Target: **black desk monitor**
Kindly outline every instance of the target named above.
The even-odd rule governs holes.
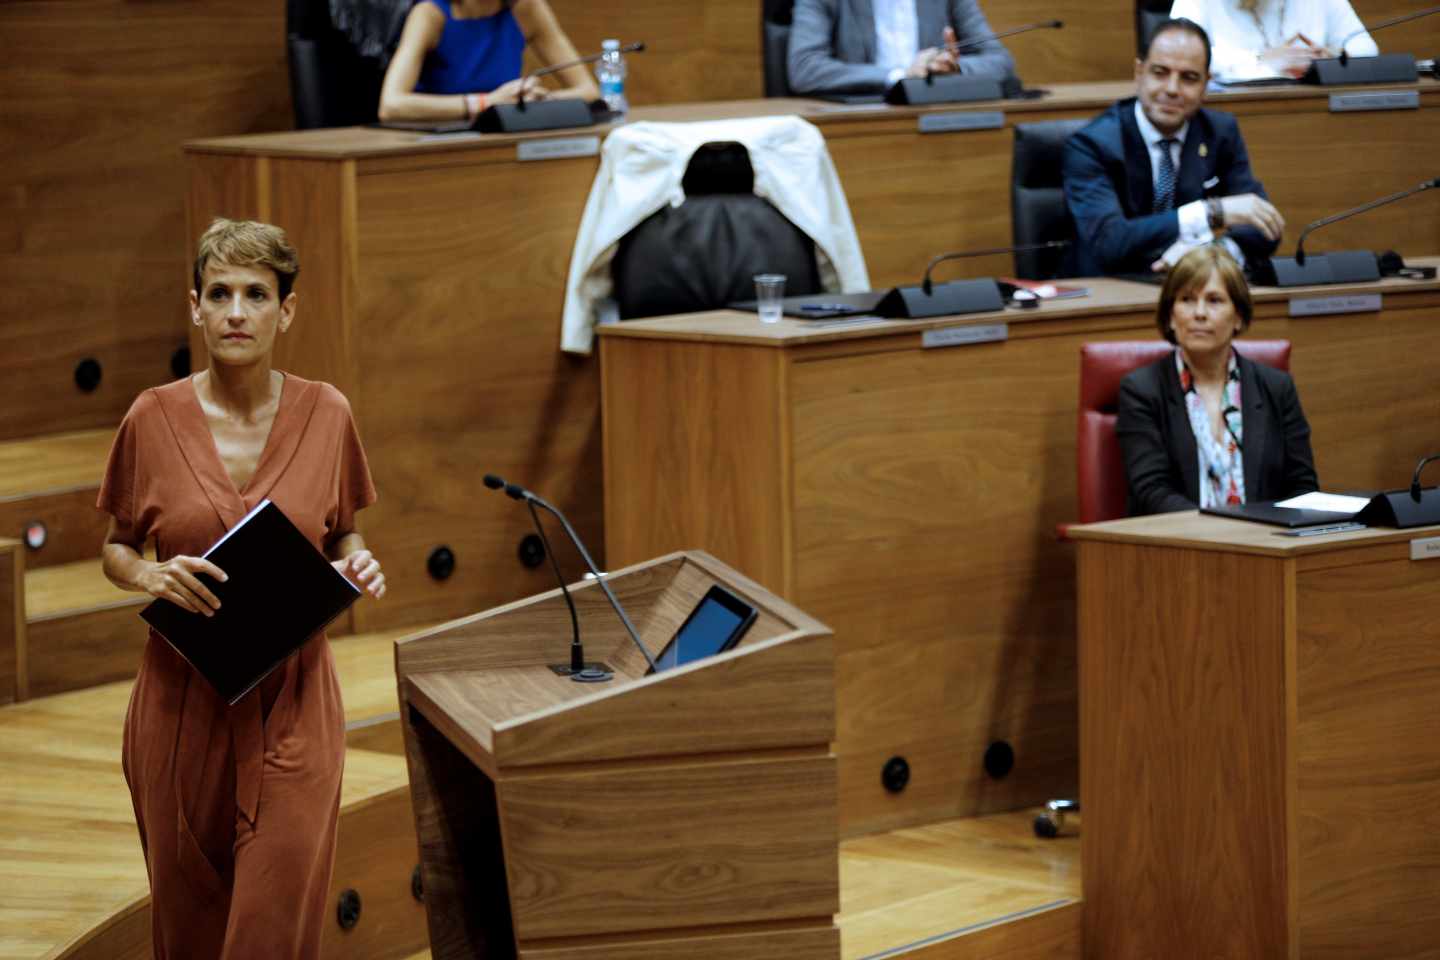
[[[656,659],[656,670],[662,671],[693,662],[733,648],[757,618],[758,613],[755,608],[720,586],[712,586],[692,611],[671,640]]]

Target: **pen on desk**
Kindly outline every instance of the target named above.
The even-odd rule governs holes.
[[[854,309],[851,305],[835,303],[806,303],[799,305],[799,310],[810,312],[828,312],[848,310]]]

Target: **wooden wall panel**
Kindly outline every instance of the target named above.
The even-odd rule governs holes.
[[[1294,723],[1285,699],[1286,604],[1287,564],[1274,558],[1159,547],[1082,542],[1079,546],[1082,619],[1079,626],[1082,754],[1084,948],[1086,957],[1296,957],[1291,937],[1288,859],[1287,736]]]
[[[1299,881],[1300,885],[1299,938],[1302,957],[1329,960],[1363,955],[1420,957],[1434,955],[1438,907],[1434,879],[1440,876],[1440,835],[1430,829],[1411,830],[1401,824],[1432,822],[1428,812],[1440,774],[1440,747],[1432,734],[1440,653],[1434,641],[1434,599],[1440,586],[1440,564],[1405,559],[1308,572],[1298,577],[1295,602],[1300,618],[1297,640]]]
[[[358,177],[359,273],[354,325],[361,392],[352,396],[381,499],[361,516],[361,527],[385,564],[392,593],[384,602],[357,608],[357,630],[464,615],[554,586],[548,568],[526,569],[516,559],[518,543],[534,530],[524,507],[480,485],[485,472],[494,472],[536,491],[564,510],[601,564],[603,553],[598,362],[558,352],[558,327],[549,321],[561,313],[564,271],[594,170],[593,159],[532,164],[505,162],[401,170]],[[441,543],[455,551],[459,571],[453,580],[437,583],[426,573],[426,557]],[[584,569],[558,527],[549,533],[569,579]],[[487,570],[480,579],[464,571]]]
[[[116,424],[140,389],[169,380],[171,353],[184,343],[184,167],[179,143],[191,137],[276,129],[290,120],[282,38],[283,5],[211,0],[201,3],[134,3],[117,0],[40,0],[0,5],[0,43],[6,51],[0,74],[6,102],[0,113],[0,207],[0,282],[7,291],[4,323],[0,325],[0,438]],[[99,360],[105,373],[98,391],[84,395],[73,385],[73,368],[85,356]]]
[[[27,683],[26,624],[24,601],[24,545],[18,540],[0,539],[0,705],[26,699],[28,691]]]

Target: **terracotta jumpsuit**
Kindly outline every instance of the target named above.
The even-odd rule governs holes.
[[[151,885],[154,949],[157,960],[172,958],[316,958],[326,920],[333,912],[327,896],[333,865],[345,741],[343,708],[331,651],[321,632],[232,708],[157,635],[151,632],[130,701],[123,739],[123,768],[130,788]],[[237,491],[222,463],[190,378],[141,393],[118,429],[97,506],[115,517],[122,538],[136,543],[153,537],[158,558],[201,554],[261,500],[269,497],[319,549],[354,529],[354,513],[374,501],[375,493],[347,400],[330,385],[286,375],[278,410],[254,476]]]

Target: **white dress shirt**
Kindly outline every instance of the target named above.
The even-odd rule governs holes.
[[[1277,76],[1276,71],[1258,58],[1267,47],[1288,45],[1298,35],[1337,54],[1342,43],[1349,56],[1367,57],[1378,54],[1378,48],[1347,0],[1258,0],[1254,15],[1239,8],[1237,0],[1174,0],[1170,16],[1190,19],[1206,30],[1212,42],[1212,75],[1220,81],[1235,81]]]
[[[876,65],[891,68],[886,82],[892,85],[905,74],[919,52],[919,27],[915,0],[874,0],[873,5],[876,35]]]
[[[1208,212],[1205,201],[1200,199],[1176,207],[1180,236],[1167,254],[1168,261],[1173,250],[1175,259],[1186,250],[1199,245],[1213,242],[1215,238],[1209,225]],[[1167,137],[1151,123],[1137,100],[1134,106],[1136,123],[1149,154],[1152,176],[1152,191],[1158,191],[1158,185],[1162,150],[1166,148],[1160,142]],[[1182,149],[1189,126],[1188,121],[1170,137],[1175,141],[1168,147],[1178,186]],[[1246,262],[1238,245],[1228,236],[1220,241],[1242,266]]]

